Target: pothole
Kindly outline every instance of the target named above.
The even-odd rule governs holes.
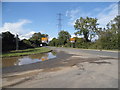
[[[103,62],[88,62],[90,63],[101,64],[111,64],[111,62],[101,61]]]

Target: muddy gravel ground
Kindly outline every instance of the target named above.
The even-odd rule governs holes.
[[[118,88],[118,59],[114,57],[98,55],[89,54],[81,52],[69,52],[58,50],[57,51],[57,57],[46,61],[33,64],[26,65],[20,66],[16,66],[7,68],[3,68],[3,87],[10,88]]]

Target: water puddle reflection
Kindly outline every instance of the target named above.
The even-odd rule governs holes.
[[[18,65],[17,66],[28,64],[39,62],[51,59],[51,58],[55,58],[56,56],[56,52],[50,52],[46,53],[32,55],[24,56],[17,57],[13,57],[3,58],[2,61],[2,67],[7,67],[14,66]]]

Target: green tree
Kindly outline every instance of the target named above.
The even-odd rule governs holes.
[[[41,34],[39,31],[38,33],[34,33],[30,39],[29,38],[30,42],[31,40],[32,46],[37,47],[42,43],[41,38],[44,37],[48,37],[48,35],[46,34]]]
[[[34,48],[34,47],[30,41],[31,40],[24,39],[20,41],[19,44],[19,49],[23,49]]]
[[[96,46],[101,49],[118,49],[119,45],[118,47],[119,43],[120,45],[119,40],[120,34],[118,33],[119,31],[120,20],[120,16],[115,17],[113,20],[112,20],[106,25],[106,29],[105,27],[102,31],[101,29],[99,40],[95,43],[99,46]]]
[[[8,31],[9,32],[3,32],[2,35],[2,51],[4,51],[15,50],[16,48],[16,41],[15,36]]]
[[[88,17],[84,18],[80,17],[80,19],[77,19],[75,23],[74,28],[78,31],[74,34],[78,35],[76,34],[83,35],[84,35],[84,37],[87,42],[91,41],[91,40],[97,33],[97,27],[98,23],[97,25],[97,19],[95,18],[90,18]],[[90,39],[89,40],[89,38],[90,38]]]
[[[107,26],[107,30],[109,30],[114,34],[118,34],[120,25],[120,16],[116,16],[114,19],[109,22],[106,26]]]
[[[49,42],[50,47],[51,46],[58,46],[59,44],[59,43],[58,39],[54,38]]]
[[[69,32],[63,30],[61,31],[60,31],[58,35],[59,35],[58,38],[60,46],[61,45],[65,45],[70,38],[71,36],[69,33]]]

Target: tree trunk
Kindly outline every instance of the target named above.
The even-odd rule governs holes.
[[[90,40],[88,38],[88,34],[86,34],[88,33],[84,34],[84,39],[85,37],[86,42],[90,42]]]

